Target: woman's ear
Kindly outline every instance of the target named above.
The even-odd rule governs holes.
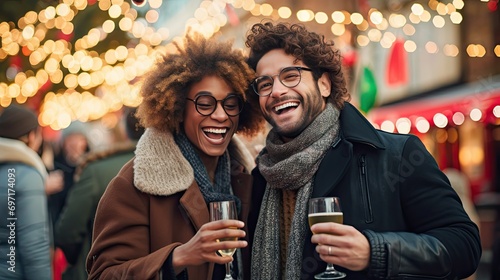
[[[318,80],[318,87],[322,96],[325,98],[329,97],[331,93],[331,83],[328,73],[323,73],[321,77]]]

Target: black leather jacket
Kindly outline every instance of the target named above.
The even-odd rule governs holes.
[[[481,246],[478,228],[468,217],[445,175],[440,171],[434,159],[416,136],[387,133],[377,130],[350,104],[346,104],[340,115],[341,127],[341,136],[334,144],[323,160],[315,176],[312,197],[337,196],[341,198],[344,216],[344,223],[355,227],[367,237],[371,248],[370,264],[367,270],[355,272],[336,266],[347,273],[347,279],[459,279],[467,277],[477,269],[481,254]],[[309,231],[303,253],[302,279],[314,279],[314,275],[324,270],[325,264],[315,252],[315,245],[310,242],[311,235]],[[253,211],[249,223],[249,228],[254,229],[257,221],[259,207],[266,183],[258,169],[254,169]],[[249,234],[250,243],[254,235],[252,229]]]

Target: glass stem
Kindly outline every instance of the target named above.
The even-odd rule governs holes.
[[[334,264],[328,263],[327,262],[326,272],[329,272],[336,271],[333,265]]]
[[[226,272],[225,280],[227,279],[231,279],[231,280],[233,279],[231,274],[230,267],[230,262],[226,263],[225,262]]]

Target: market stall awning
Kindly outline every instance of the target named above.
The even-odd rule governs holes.
[[[457,113],[466,118],[468,117],[478,121],[490,123],[496,123],[500,121],[500,77],[493,77],[491,78],[438,91],[430,95],[417,99],[379,107],[372,109],[368,114],[368,118],[376,125],[380,127],[385,122],[391,122],[395,125],[401,119],[409,120],[413,130],[418,120],[423,119],[427,120],[430,126],[440,126],[440,123],[436,123],[436,114],[445,115],[448,124],[455,122],[454,117]]]

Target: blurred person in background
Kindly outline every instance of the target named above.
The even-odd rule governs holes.
[[[500,279],[500,150],[497,150],[495,157],[496,158],[495,175],[496,173],[494,184],[493,194],[489,194],[487,195],[492,196],[492,200],[494,205],[495,212],[495,219],[493,227],[492,243],[492,247],[491,249],[492,253],[491,266],[491,271],[490,280],[496,280]]]
[[[474,204],[472,201],[470,193],[470,182],[467,176],[462,172],[456,169],[452,168],[447,168],[442,171],[448,178],[452,187],[457,193],[461,201],[465,211],[473,222],[477,225],[480,231],[480,220]],[[475,273],[469,277],[464,279],[471,280],[476,279],[476,275]]]
[[[0,279],[29,279],[52,280],[52,273],[50,247],[49,219],[47,207],[47,198],[45,192],[45,179],[47,175],[45,166],[37,152],[42,142],[41,126],[39,127],[37,117],[33,111],[23,106],[12,104],[0,113],[0,218],[6,225],[0,227],[0,273]]]
[[[51,229],[53,232],[59,216],[66,202],[66,198],[69,191],[72,187],[74,183],[74,177],[76,168],[81,162],[85,154],[90,151],[87,135],[87,129],[86,124],[76,121],[71,123],[68,127],[62,130],[61,134],[61,138],[54,150],[54,163],[52,172],[62,172],[63,181],[62,188],[56,185],[61,183],[57,180],[52,180],[51,184],[46,186],[47,192],[50,192],[48,199],[49,214],[51,222]],[[63,254],[58,248],[53,246],[53,252],[54,280],[60,280],[62,272],[66,269],[67,262]],[[54,237],[54,243],[58,243],[55,235]]]
[[[90,149],[86,133],[86,125],[78,121],[75,121],[68,127],[62,130],[59,148],[54,157],[54,170],[61,170],[63,173],[63,187],[61,191],[53,193],[49,197],[49,211],[52,221],[54,227],[64,206],[68,192],[74,183],[74,176],[76,168],[81,162],[84,156]]]
[[[88,153],[82,163],[79,165],[75,174],[75,183],[68,193],[65,205],[56,224],[55,233],[56,246],[62,249],[69,265],[62,275],[62,279],[67,280],[83,280],[88,278],[85,268],[85,261],[91,245],[94,218],[98,202],[112,178],[115,177],[126,162],[133,158],[136,144],[144,130],[139,124],[135,116],[135,108],[125,108],[123,114],[123,125],[128,141],[123,143],[115,143],[110,149]]]
[[[144,78],[141,90],[143,101],[139,107],[137,115],[146,131],[138,142],[134,159],[125,165],[108,186],[99,203],[96,214],[92,247],[87,258],[88,279],[223,279],[225,273],[224,264],[232,261],[231,274],[238,279],[249,272],[249,253],[246,240],[216,242],[222,238],[244,238],[251,194],[251,176],[249,172],[255,164],[249,152],[234,133],[249,136],[259,134],[265,123],[255,103],[250,103],[245,93],[254,74],[247,64],[241,50],[232,49],[231,42],[218,42],[216,38],[205,39],[202,34],[194,34],[175,44],[178,51],[163,55]],[[210,221],[208,204],[213,201],[235,200],[239,210],[239,220]],[[215,253],[224,248],[246,248],[238,251],[232,256],[220,256]]]

